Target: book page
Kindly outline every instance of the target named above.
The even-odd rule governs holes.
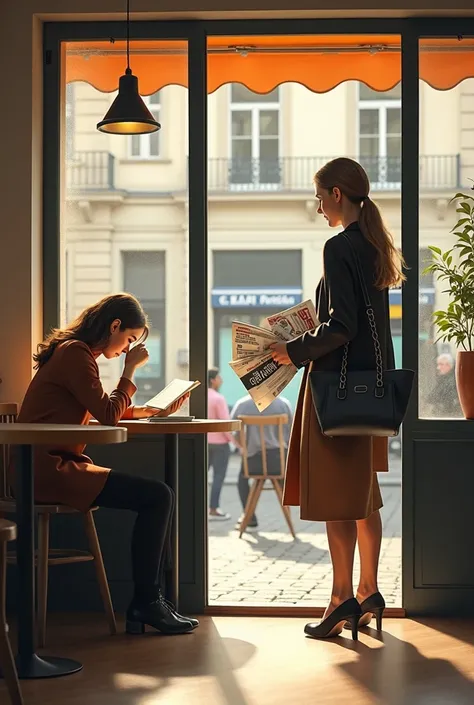
[[[179,379],[174,379],[160,392],[147,402],[145,406],[154,408],[156,409],[165,410],[185,394],[199,386],[200,382],[196,381],[183,380]]]

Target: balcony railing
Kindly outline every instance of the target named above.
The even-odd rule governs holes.
[[[286,157],[277,159],[209,159],[208,186],[210,192],[261,192],[268,191],[301,192],[311,192],[313,176],[331,157]],[[420,157],[420,188],[426,190],[453,189],[460,186],[460,155],[431,155]],[[398,191],[401,187],[401,157],[366,157],[358,159],[367,171],[373,191]]]
[[[73,157],[67,160],[67,189],[73,191],[96,190],[112,190],[115,188],[114,183],[114,163],[115,159],[113,155],[106,151],[82,151],[74,153]]]
[[[274,192],[311,193],[313,176],[331,157],[284,157],[276,159],[230,159],[222,158],[210,159],[208,165],[208,188],[210,193]],[[113,155],[105,151],[84,151],[75,153],[73,158],[67,162],[67,186],[70,191],[115,190],[114,174],[115,164]],[[460,187],[460,155],[429,155],[419,157],[420,188],[425,191],[452,190]],[[399,191],[401,187],[401,159],[397,157],[359,158],[369,176],[373,191]]]

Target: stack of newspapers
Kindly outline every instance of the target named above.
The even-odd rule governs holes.
[[[282,312],[268,317],[263,323],[262,327],[250,325],[235,321],[232,325],[232,360],[229,364],[240,379],[260,411],[268,407],[281,393],[294,377],[297,371],[295,365],[281,365],[273,360],[272,351],[268,349],[272,343],[289,341],[317,327],[318,323],[314,306],[312,302],[308,300]]]

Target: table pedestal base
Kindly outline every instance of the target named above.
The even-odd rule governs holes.
[[[46,657],[42,658],[35,654],[33,654],[26,659],[17,655],[16,662],[19,679],[52,678],[71,674],[80,671],[83,667],[81,663],[70,659],[57,657]]]
[[[179,538],[178,534],[179,516],[178,510],[179,504],[179,476],[178,472],[179,462],[179,438],[178,434],[165,434],[165,482],[174,491],[175,499],[175,509],[172,519],[171,538],[170,536],[172,565],[171,570],[167,571],[165,575],[166,589],[166,596],[179,610]]]

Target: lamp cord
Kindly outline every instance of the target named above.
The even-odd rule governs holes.
[[[127,34],[126,41],[127,63],[127,73],[131,72],[130,71],[130,50],[129,46],[130,42],[130,0],[127,0]]]

